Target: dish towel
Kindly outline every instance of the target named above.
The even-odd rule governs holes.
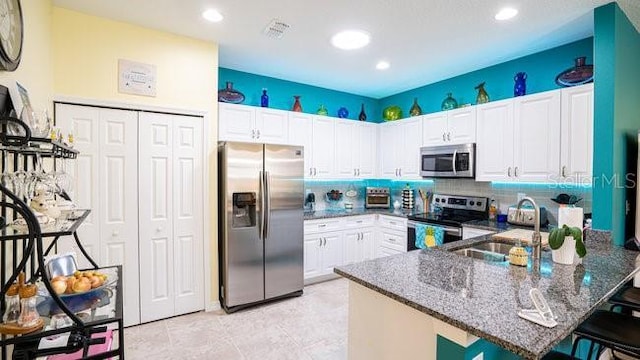
[[[421,224],[416,224],[415,227],[416,235],[415,246],[420,249],[424,249],[428,247],[439,246],[443,244],[444,234],[444,229],[440,227],[436,226],[427,225]]]

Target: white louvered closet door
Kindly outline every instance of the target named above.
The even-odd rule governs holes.
[[[70,196],[79,207],[92,209],[90,216],[81,226],[78,232],[81,242],[99,266],[123,265],[124,324],[128,326],[140,323],[138,256],[138,200],[137,169],[138,115],[137,111],[118,110],[76,105],[56,104],[56,120],[65,135],[73,130],[76,147],[80,152],[77,160],[68,160],[68,168],[74,179],[74,187]],[[59,240],[58,252],[73,250],[77,252],[81,269],[90,267],[73,244],[73,238]]]
[[[202,167],[202,118],[142,112],[140,116],[139,131],[139,185],[140,207],[139,212],[141,321],[146,322],[203,309],[204,305],[203,292]]]

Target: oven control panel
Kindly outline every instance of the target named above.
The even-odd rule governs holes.
[[[488,198],[479,197],[459,196],[438,194],[434,194],[433,199],[433,203],[440,206],[444,208],[448,208],[470,210],[483,212],[488,210]]]

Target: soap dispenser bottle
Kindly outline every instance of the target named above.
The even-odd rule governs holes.
[[[498,208],[497,204],[495,200],[496,199],[491,199],[491,200],[489,208],[489,220],[495,221],[497,216]]]

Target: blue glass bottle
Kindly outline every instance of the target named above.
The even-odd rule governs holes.
[[[267,89],[265,88],[262,89],[261,103],[261,107],[268,107],[269,105],[269,98],[267,94]]]

